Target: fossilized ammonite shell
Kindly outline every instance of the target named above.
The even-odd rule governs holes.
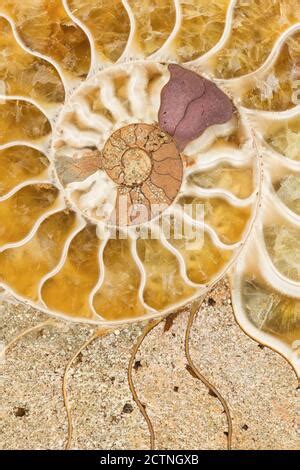
[[[201,295],[226,273],[230,273],[233,304],[237,320],[248,334],[283,354],[299,372],[300,366],[300,70],[300,0],[188,0],[34,0],[0,0],[0,282],[6,292],[46,312],[80,321],[89,321],[106,324],[150,318],[170,312]]]

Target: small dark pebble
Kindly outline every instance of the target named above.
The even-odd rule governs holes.
[[[245,423],[242,427],[243,430],[246,431],[249,429],[248,425],[246,424]]]
[[[80,363],[83,361],[83,354],[80,352],[77,357],[77,362]]]
[[[178,392],[179,391],[179,387],[178,386],[174,386],[174,389],[173,387],[174,392]]]
[[[123,408],[122,413],[128,414],[132,413],[133,409],[133,407],[130,403],[126,403]]]
[[[208,300],[208,304],[209,306],[213,306],[217,303],[216,302],[212,297],[209,297]]]
[[[258,344],[258,346],[262,351],[265,347],[265,346],[261,344]]]
[[[133,366],[135,370],[137,370],[141,367],[142,367],[141,361],[137,360],[139,361],[135,361],[134,366]]]
[[[23,417],[27,415],[28,411],[26,408],[21,407],[17,407],[14,413],[16,417]]]
[[[174,313],[173,313],[168,316],[165,321],[164,329],[164,333],[169,331],[172,327],[175,320],[179,314],[180,313],[179,311]]]

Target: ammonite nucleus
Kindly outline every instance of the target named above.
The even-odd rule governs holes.
[[[300,150],[300,72],[300,2],[288,0],[215,0],[211,2],[204,0],[122,0],[40,0],[34,1],[0,0],[0,221],[0,277],[2,287],[15,297],[51,314],[105,324],[150,318],[171,312],[201,295],[226,273],[230,273],[235,313],[238,321],[248,334],[279,351],[299,370],[300,290]]]

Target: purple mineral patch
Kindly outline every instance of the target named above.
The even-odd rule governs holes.
[[[209,127],[213,125],[225,123],[231,119],[234,111],[234,107],[231,101],[226,94],[219,89],[215,84],[193,72],[175,64],[172,64],[168,66],[170,73],[170,80],[163,88],[161,94],[161,103],[159,111],[158,118],[160,128],[173,137],[181,151],[191,141],[198,137]]]

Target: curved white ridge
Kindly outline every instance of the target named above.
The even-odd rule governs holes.
[[[94,298],[96,294],[100,289],[104,281],[105,277],[105,270],[106,270],[104,262],[103,255],[104,251],[110,236],[109,231],[105,232],[107,233],[102,233],[100,238],[99,234],[98,236],[101,240],[98,252],[98,256],[99,274],[98,279],[93,289],[91,290],[88,301],[89,302],[89,306],[95,317],[95,318],[99,318],[103,321],[105,321],[99,312],[97,312],[94,306]]]
[[[100,92],[102,101],[104,106],[108,109],[113,116],[115,120],[121,123],[124,122],[128,122],[130,118],[127,111],[116,96],[114,86],[112,81],[110,77],[102,76],[100,73],[99,80]]]
[[[98,170],[82,181],[75,181],[67,185],[66,189],[66,193],[69,199],[77,203],[83,214],[91,218],[95,217],[102,221],[108,221],[112,215],[115,206],[117,195],[117,191],[115,183],[108,177],[106,173],[101,170]]]
[[[184,195],[188,197],[190,196],[209,199],[210,198],[221,198],[225,200],[233,206],[238,207],[247,207],[254,203],[257,196],[255,192],[251,194],[248,198],[241,199],[235,196],[234,194],[227,190],[219,188],[211,189],[201,188],[195,184],[187,185],[183,186]]]
[[[162,230],[159,230],[159,240],[162,245],[176,257],[179,266],[179,270],[181,278],[182,278],[186,285],[188,285],[195,288],[199,288],[199,284],[195,283],[189,279],[188,275],[187,274],[187,267],[184,258],[180,252],[168,241]]]
[[[236,320],[239,325],[246,334],[262,344],[270,347],[281,354],[288,360],[294,369],[298,376],[300,376],[300,363],[299,358],[294,350],[286,343],[284,341],[268,332],[262,330],[255,326],[246,313],[243,303],[241,294],[242,290],[243,270],[242,262],[238,262],[230,276],[232,296],[232,303]]]
[[[147,279],[147,275],[144,267],[138,255],[137,250],[137,238],[136,233],[134,236],[129,230],[130,245],[130,249],[132,257],[139,271],[140,277],[140,281],[138,293],[138,297],[141,304],[145,309],[148,314],[155,314],[159,313],[157,310],[150,306],[146,303],[143,295],[145,288]]]
[[[59,193],[51,209],[49,209],[36,220],[28,234],[24,237],[20,241],[11,243],[7,243],[1,246],[0,247],[0,252],[2,252],[9,248],[13,248],[21,246],[27,243],[35,234],[42,222],[47,219],[51,215],[56,213],[66,208],[66,207],[63,195]]]
[[[187,157],[191,157],[198,153],[198,152],[203,151],[211,146],[218,138],[222,137],[226,137],[230,135],[236,128],[237,123],[234,116],[230,121],[224,124],[219,124],[210,126],[209,128],[204,131],[202,135],[188,144],[185,149],[184,153]]]
[[[130,103],[132,115],[136,117],[138,121],[143,120],[148,121],[153,116],[145,116],[148,112],[150,105],[147,94],[146,89],[148,82],[148,75],[146,70],[134,68],[131,72],[128,87],[128,96]],[[140,99],[136,100],[137,95]]]
[[[126,46],[122,54],[116,63],[121,63],[128,60],[132,60],[136,59],[136,60],[144,58],[144,56],[140,49],[140,48],[136,40],[136,22],[135,17],[128,1],[126,0],[122,0],[122,3],[128,15],[130,23],[130,31]]]
[[[52,182],[49,177],[48,174],[49,174],[49,170],[48,169],[43,172],[44,174],[44,179],[41,174],[40,177],[34,178],[32,179],[28,179],[18,184],[4,195],[0,197],[0,202],[2,202],[6,200],[11,198],[13,196],[20,190],[28,186],[43,184],[52,184]]]
[[[68,15],[72,20],[85,34],[90,44],[91,61],[90,68],[87,78],[93,74],[98,69],[103,68],[103,63],[98,56],[93,36],[88,27],[73,14],[68,4],[68,0],[62,0],[63,6]],[[76,87],[74,83],[68,92],[69,96]]]
[[[247,74],[239,77],[235,77],[227,79],[216,79],[216,82],[225,83],[229,85],[232,84],[240,84],[244,82],[248,83],[251,78],[256,79],[258,75],[263,75],[271,69],[274,65],[279,56],[282,47],[286,41],[290,37],[296,33],[300,31],[300,23],[296,23],[288,28],[279,36],[274,44],[272,49],[266,60],[264,62],[259,68],[254,71]]]
[[[106,132],[112,128],[112,122],[108,119],[99,113],[92,112],[85,101],[81,99],[75,100],[74,105],[72,111],[76,114],[76,118],[80,124],[88,130],[94,131],[100,133]]]
[[[39,302],[47,309],[47,305],[43,299],[42,294],[42,289],[47,280],[55,276],[63,267],[66,261],[71,243],[78,233],[86,226],[86,222],[80,216],[76,215],[76,223],[73,229],[70,234],[67,238],[64,245],[60,259],[56,266],[50,271],[42,277],[39,283],[38,288],[38,296]]]
[[[232,250],[238,248],[242,245],[241,241],[236,243],[230,244],[226,244],[222,242],[214,229],[210,226],[204,222],[193,219],[189,214],[181,210],[174,207],[169,211],[173,214],[177,217],[181,217],[184,219],[185,223],[189,224],[193,226],[198,226],[200,230],[204,230],[208,232],[211,238],[214,245],[218,248],[222,250]]]
[[[19,46],[25,51],[29,54],[36,57],[44,60],[52,65],[56,70],[63,84],[66,94],[68,94],[68,91],[74,89],[74,81],[66,76],[65,72],[62,69],[60,65],[55,60],[48,56],[42,54],[29,48],[24,44],[19,35],[16,26],[14,22],[10,16],[0,11],[0,17],[2,17],[8,21],[12,29],[14,37]],[[77,84],[78,86],[78,79]]]
[[[182,22],[182,17],[181,0],[173,0],[175,8],[176,15],[175,24],[173,29],[171,33],[161,48],[150,56],[149,59],[153,61],[157,61],[160,62],[176,60],[176,57],[173,57],[172,54],[173,44],[180,29]]]
[[[186,63],[186,65],[191,66],[197,67],[207,73],[211,73],[210,59],[213,59],[216,53],[220,51],[223,48],[230,37],[232,29],[232,25],[233,21],[235,8],[238,0],[230,0],[229,7],[228,5],[226,16],[225,24],[223,33],[220,39],[214,47],[204,54],[198,58],[193,60]]]

